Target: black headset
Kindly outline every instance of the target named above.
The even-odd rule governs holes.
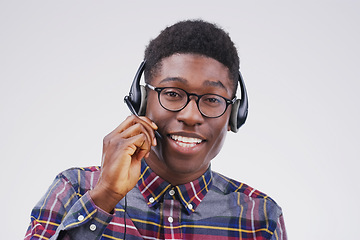
[[[146,90],[144,86],[140,85],[140,79],[145,67],[146,59],[140,65],[137,71],[131,86],[130,91],[128,96],[125,96],[124,100],[127,105],[132,113],[139,116],[144,116],[146,111],[146,107],[147,97]],[[241,74],[239,71],[239,79],[241,94],[241,99],[237,99],[234,104],[233,104],[229,121],[230,127],[232,132],[237,132],[241,126],[245,123],[248,113],[248,100],[246,88]]]

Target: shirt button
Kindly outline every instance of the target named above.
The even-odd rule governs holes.
[[[173,218],[172,217],[168,217],[168,222],[172,223],[173,222]]]
[[[193,208],[192,204],[188,204],[188,209],[192,210]]]
[[[169,193],[172,197],[175,193],[175,192],[172,188],[169,192]]]
[[[97,227],[96,226],[95,224],[91,224],[90,226],[90,230],[93,231],[95,231]]]
[[[149,197],[149,202],[152,203],[156,200],[152,197],[150,199]]]
[[[77,221],[80,221],[84,220],[84,216],[83,215],[79,215],[77,219],[79,220]]]

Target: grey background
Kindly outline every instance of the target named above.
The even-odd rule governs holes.
[[[344,0],[340,1],[264,1],[186,1],[10,1],[1,0],[0,5],[0,134],[0,147],[2,170],[0,175],[2,216],[0,221],[2,239],[22,239],[27,228],[31,209],[45,192],[57,173],[70,167],[96,165],[100,164],[103,137],[123,121],[129,113],[123,101],[136,70],[142,59],[145,45],[166,26],[184,19],[200,18],[217,23],[229,32],[240,53],[242,72],[249,92],[250,110],[247,123],[237,134],[229,133],[224,149],[213,162],[213,169],[250,185],[268,194],[282,206],[290,239],[356,239],[359,222],[359,179],[358,175],[359,145],[359,49],[359,1]]]

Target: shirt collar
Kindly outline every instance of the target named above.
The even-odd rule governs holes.
[[[182,204],[189,214],[195,211],[197,207],[201,202],[205,196],[209,189],[212,183],[212,177],[211,168],[209,167],[205,173],[197,179],[191,182],[181,185],[173,186],[169,183],[156,174],[147,164],[144,159],[142,160],[141,169],[141,174],[138,181],[137,185],[140,191],[143,196],[149,207],[155,207],[165,198],[171,198],[179,200]]]

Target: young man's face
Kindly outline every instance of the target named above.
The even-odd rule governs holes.
[[[191,100],[185,108],[177,112],[172,112],[165,109],[160,105],[157,92],[152,90],[148,89],[148,96],[146,116],[155,122],[158,126],[158,131],[162,135],[162,139],[157,139],[158,145],[152,148],[150,155],[147,159],[148,163],[153,170],[162,177],[174,184],[181,184],[195,179],[202,175],[208,168],[211,160],[218,154],[223,144],[227,132],[229,128],[229,118],[232,105],[228,107],[223,115],[217,118],[210,118],[202,116],[196,104],[196,97],[190,97]],[[233,89],[229,75],[228,68],[221,63],[214,59],[194,54],[175,54],[162,60],[161,68],[151,81],[150,84],[155,87],[175,87],[180,88],[189,93],[194,93],[200,95],[210,93],[217,94],[229,99],[233,98]]]

